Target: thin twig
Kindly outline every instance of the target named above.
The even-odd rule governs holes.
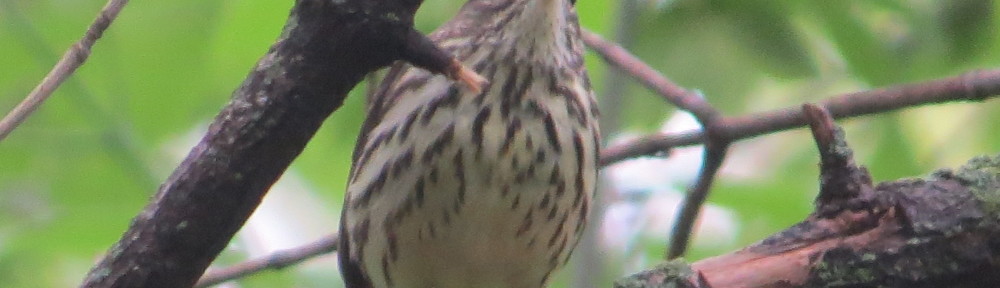
[[[723,141],[715,141],[710,138],[703,155],[703,162],[695,184],[690,190],[679,209],[677,219],[674,223],[673,231],[671,233],[668,251],[665,255],[667,259],[673,259],[683,256],[687,249],[693,228],[702,207],[708,195],[718,171],[721,167],[728,150],[729,142]]]
[[[719,112],[698,95],[679,86],[617,44],[609,42],[592,32],[583,29],[582,37],[586,45],[602,56],[605,61],[632,76],[642,84],[679,108],[692,113],[703,124],[711,120]]]
[[[155,187],[160,184],[155,173],[151,171],[152,164],[143,154],[141,147],[145,147],[129,125],[120,117],[120,113],[113,113],[98,103],[97,98],[91,90],[80,82],[69,79],[58,88],[72,97],[67,97],[68,102],[78,111],[85,111],[85,115],[105,132],[101,132],[102,142],[110,149],[103,149],[105,153],[126,171],[133,171],[135,182],[145,187]],[[32,50],[31,57],[40,65],[49,67],[52,59],[57,59],[59,55],[52,45],[42,36],[40,31],[24,13],[11,1],[0,1],[0,18],[7,17],[5,20],[12,26],[7,27],[21,32],[18,37],[8,39],[19,43]]]
[[[1000,69],[971,72],[958,76],[917,83],[892,86],[886,88],[833,96],[817,104],[829,110],[835,119],[840,119],[885,112],[922,105],[961,101],[984,101],[1000,95]],[[804,127],[808,123],[799,104],[775,110],[719,119],[720,137],[731,142],[795,128]],[[673,148],[696,145],[704,143],[704,132],[700,130],[692,130],[673,134],[656,133],[602,149],[600,164],[606,166],[630,158],[652,155]]]
[[[708,194],[715,174],[724,160],[728,144],[735,140],[757,135],[748,133],[753,127],[738,127],[742,123],[752,123],[757,127],[763,125],[770,130],[779,127],[790,128],[787,120],[795,120],[794,128],[806,124],[802,110],[790,108],[771,114],[745,116],[741,118],[723,118],[708,102],[675,84],[621,47],[609,42],[590,32],[584,32],[584,41],[612,65],[618,67],[681,109],[691,112],[703,126],[702,132],[681,134],[691,140],[696,140],[706,143],[703,166],[699,173],[695,186],[691,188],[680,210],[669,245],[667,259],[682,256],[687,246],[693,224]],[[835,115],[843,117],[886,111],[908,106],[954,100],[980,100],[997,94],[1000,89],[1000,81],[996,81],[997,71],[983,71],[954,78],[914,85],[903,85],[892,88],[844,95],[833,98],[823,103]],[[601,163],[609,163],[626,158],[611,153],[635,151],[654,153],[672,148],[674,143],[664,143],[672,146],[658,145],[640,138],[636,144],[610,148],[605,151]],[[681,142],[681,139],[672,138],[665,142]],[[760,119],[769,119],[773,122],[761,123]],[[943,99],[939,96],[950,96]]]
[[[682,133],[679,137],[656,135],[606,149],[601,158],[601,164],[612,163],[626,158],[664,151],[682,144],[706,143],[703,166],[694,187],[689,191],[675,224],[667,258],[674,258],[683,255],[693,224],[711,186],[712,179],[724,160],[728,144],[736,140],[805,125],[806,121],[802,111],[797,106],[774,112],[731,118],[721,117],[717,110],[702,98],[672,82],[623,48],[588,31],[583,31],[583,38],[586,44],[599,54],[610,64],[633,76],[641,83],[681,109],[691,112],[703,126],[702,131]],[[960,100],[982,100],[1000,93],[1000,72],[994,70],[972,73],[957,77],[919,84],[895,86],[891,88],[843,95],[832,98],[822,103],[836,117],[846,117],[886,111],[915,105]]]
[[[0,121],[0,142],[4,139],[41,105],[70,75],[84,63],[91,53],[91,48],[115,19],[123,7],[127,4],[128,0],[109,0],[98,16],[90,26],[81,40],[71,46],[53,68],[25,99]]]
[[[707,197],[716,173],[721,166],[729,146],[730,141],[722,136],[720,132],[723,128],[718,123],[721,113],[703,98],[698,95],[679,86],[617,44],[606,41],[599,36],[588,31],[583,31],[583,38],[585,43],[600,54],[608,63],[635,76],[641,83],[681,109],[691,112],[707,133],[703,134],[704,140],[707,144],[703,156],[704,160],[695,184],[688,192],[675,223],[670,242],[667,256],[668,260],[681,256],[686,249],[690,234],[701,207]]]
[[[643,156],[654,156],[659,153],[667,151],[673,148],[697,145],[704,143],[703,131],[699,129],[677,133],[670,134],[662,133],[655,133],[646,135],[627,141],[602,148],[599,163],[602,168],[628,159]]]
[[[317,256],[333,252],[337,250],[339,240],[337,235],[329,235],[315,242],[304,245],[300,247],[279,251],[265,257],[247,261],[230,267],[208,271],[197,283],[194,287],[199,288],[208,287],[228,281],[245,277],[265,270],[280,269],[296,264]]]

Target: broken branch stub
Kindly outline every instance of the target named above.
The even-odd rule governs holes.
[[[923,179],[902,179],[871,186],[867,171],[853,163],[849,153],[844,153],[843,134],[815,107],[807,107],[814,120],[817,143],[823,156],[824,189],[858,189],[854,185],[867,186],[857,194],[839,193],[817,199],[817,210],[802,221],[753,245],[731,253],[701,260],[687,266],[677,261],[618,280],[615,287],[710,287],[714,288],[805,287],[1000,287],[1000,261],[993,260],[1000,258],[1000,220],[1000,155],[974,158],[957,170],[943,169]]]

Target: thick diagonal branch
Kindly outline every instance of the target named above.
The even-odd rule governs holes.
[[[130,228],[86,278],[83,287],[191,287],[253,211],[267,190],[302,150],[327,116],[340,107],[348,92],[368,73],[403,57],[412,28],[412,17],[420,1],[382,1],[350,0],[338,1],[298,0],[281,38],[261,60],[210,127],[208,133],[160,188],[154,199],[134,220]]]

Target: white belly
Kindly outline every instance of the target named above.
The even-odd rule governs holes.
[[[453,103],[440,106],[425,118],[426,111],[412,107],[429,107],[428,99],[401,99],[386,115],[385,123],[374,128],[367,143],[374,152],[362,156],[356,167],[357,180],[349,186],[350,199],[346,221],[353,239],[363,239],[349,251],[363,258],[363,268],[376,287],[433,288],[483,287],[512,288],[544,287],[556,269],[564,265],[583,228],[596,176],[596,120],[590,116],[584,120],[567,109],[561,99],[537,99],[532,97],[551,97],[543,85],[531,85],[520,103],[504,104],[496,99],[475,100],[475,95],[461,95]],[[431,95],[443,95],[448,91],[426,91]],[[539,107],[540,100],[556,105]],[[449,81],[434,76],[430,81]]]

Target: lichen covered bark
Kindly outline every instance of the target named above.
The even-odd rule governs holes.
[[[689,269],[676,262],[621,279],[614,287],[943,287],[1000,287],[1000,263],[994,260],[1000,257],[1000,162],[1000,155],[976,157],[958,169],[941,169],[922,179],[904,179],[882,183],[874,187],[873,197],[840,202],[838,210],[812,214],[805,220],[756,244],[732,253],[698,261]],[[863,169],[855,169],[856,173],[865,173]]]

